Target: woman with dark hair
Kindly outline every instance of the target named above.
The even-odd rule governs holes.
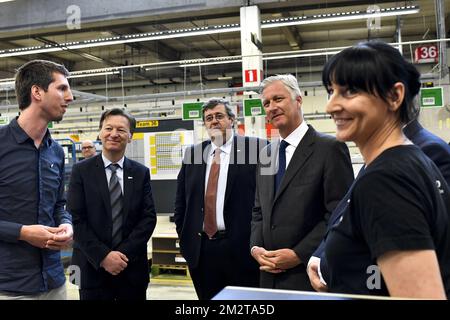
[[[336,123],[338,140],[355,142],[365,160],[365,167],[353,184],[345,198],[338,206],[343,213],[340,218],[329,230],[325,243],[325,254],[320,264],[322,274],[330,292],[337,292],[404,297],[443,299],[450,293],[450,202],[449,189],[441,173],[430,159],[404,136],[401,128],[418,114],[414,100],[420,89],[419,74],[415,67],[404,59],[399,51],[387,44],[375,41],[363,43],[344,50],[330,59],[323,70],[323,82],[330,96],[326,109]]]

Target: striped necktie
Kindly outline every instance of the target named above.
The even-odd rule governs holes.
[[[117,176],[117,170],[121,167],[117,164],[111,164],[107,167],[111,170],[111,177],[109,183],[110,201],[111,205],[112,219],[112,247],[114,248],[121,242],[122,238],[122,234],[121,230],[122,224],[122,216],[123,202],[122,191],[120,183]]]

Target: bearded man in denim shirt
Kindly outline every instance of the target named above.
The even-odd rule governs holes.
[[[65,276],[60,257],[60,250],[68,246],[72,239],[73,232],[70,214],[65,210],[64,185],[64,150],[51,138],[47,123],[54,121],[60,121],[73,97],[67,78],[69,74],[64,66],[49,61],[35,60],[22,65],[17,72],[15,81],[16,93],[20,114],[6,126],[0,127],[0,299],[66,299]]]

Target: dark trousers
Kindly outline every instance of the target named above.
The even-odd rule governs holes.
[[[98,288],[86,289],[80,289],[79,292],[80,296],[80,300],[107,300],[111,301],[118,300],[146,300],[146,294],[147,286],[141,286],[137,287],[131,284],[128,280],[123,274],[120,274],[116,276],[111,276],[106,282],[104,286]]]
[[[201,252],[199,262],[197,268],[189,268],[197,295],[200,300],[208,300],[212,298],[226,286],[259,287],[259,270],[256,264],[250,264],[243,261],[242,257],[237,257],[229,239],[225,238],[214,240],[209,240],[206,236],[202,236]]]

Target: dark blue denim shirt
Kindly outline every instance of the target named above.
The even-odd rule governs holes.
[[[64,186],[64,153],[62,147],[55,142],[47,131],[39,149],[36,148],[33,141],[18,124],[17,119],[13,119],[9,125],[0,127],[0,292],[16,294],[34,294],[44,292],[63,285],[65,281],[65,277],[59,251],[37,248],[24,241],[18,241],[22,225],[28,225],[39,224],[47,226],[58,226],[63,223],[71,223],[71,216],[65,209]]]

